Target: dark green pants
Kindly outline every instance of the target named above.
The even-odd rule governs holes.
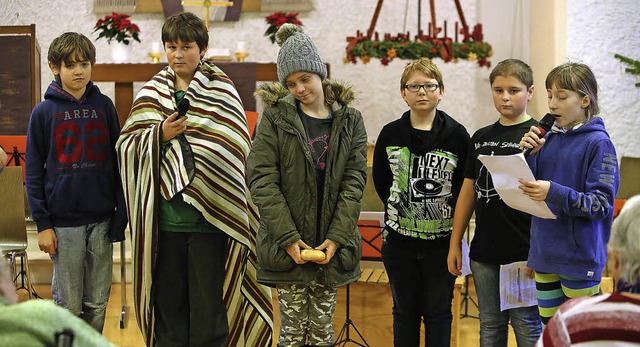
[[[155,319],[155,336],[158,347],[170,346],[174,347],[183,346],[187,347],[206,346],[225,346],[229,331],[226,308],[223,299],[224,266],[227,254],[227,235],[222,233],[188,233],[159,231],[158,252],[154,274],[154,282],[152,290]]]

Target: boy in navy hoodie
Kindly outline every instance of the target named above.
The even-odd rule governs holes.
[[[27,137],[26,162],[26,185],[30,210],[37,227],[39,248],[50,255],[54,263],[52,293],[54,301],[86,321],[98,331],[102,332],[112,279],[112,241],[123,241],[127,218],[123,194],[118,171],[115,145],[121,129],[113,102],[90,81],[95,61],[95,46],[82,34],[67,32],[52,41],[48,53],[49,66],[55,77],[45,94],[45,99],[32,110]]]

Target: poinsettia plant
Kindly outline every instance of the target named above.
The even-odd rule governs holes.
[[[297,19],[298,13],[293,13],[275,12],[264,19],[269,25],[268,29],[265,31],[264,36],[268,36],[273,44],[275,41],[275,35],[278,30],[282,25],[286,23],[290,23],[295,24],[301,26],[303,25],[301,21]]]
[[[98,39],[105,37],[109,43],[113,40],[128,45],[131,41],[131,39],[140,42],[139,37],[140,30],[138,26],[130,21],[130,16],[126,14],[119,14],[114,12],[110,15],[105,16],[97,21],[94,27],[94,32],[99,32]]]

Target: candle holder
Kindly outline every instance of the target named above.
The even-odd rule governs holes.
[[[238,62],[244,62],[244,61],[249,55],[249,53],[245,52],[237,52],[236,51],[235,56]]]
[[[148,56],[152,58],[153,63],[159,63],[160,58],[164,55],[163,53],[159,52],[150,52],[152,53],[148,53]]]

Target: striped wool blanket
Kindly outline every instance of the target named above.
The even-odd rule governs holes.
[[[187,115],[188,128],[184,135],[191,148],[195,162],[195,176],[191,181],[184,167],[185,159],[177,137],[161,149],[161,122],[176,110],[174,92],[175,72],[167,66],[145,84],[136,97],[130,114],[122,130],[117,146],[121,173],[128,211],[133,249],[133,289],[134,305],[137,321],[148,346],[154,346],[154,314],[151,302],[151,291],[158,237],[158,199],[170,199],[176,194],[182,192],[184,200],[201,211],[206,219],[230,237],[224,287],[224,299],[227,305],[230,333],[228,346],[271,346],[273,324],[271,291],[256,282],[256,233],[258,225],[258,214],[246,185],[245,164],[251,145],[247,122],[239,96],[231,80],[216,66],[203,61],[198,68],[185,95],[192,104]]]

